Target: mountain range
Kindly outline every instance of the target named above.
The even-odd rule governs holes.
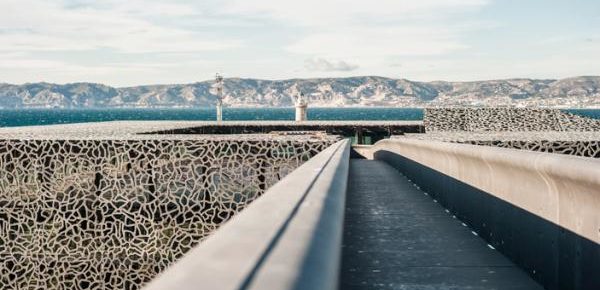
[[[557,80],[549,79],[514,79],[462,82],[453,82],[441,81],[423,82],[372,76],[363,77],[268,80],[233,78],[224,79],[224,105],[232,107],[286,107],[293,106],[293,97],[302,92],[309,100],[309,106],[319,107],[360,106],[421,107],[430,106],[512,106],[585,107],[600,108],[600,76],[583,76]],[[187,84],[151,85],[117,88],[95,83],[72,83],[68,84],[30,83],[19,85],[0,83],[0,108],[56,107],[61,108],[126,107],[207,107],[214,106],[217,97],[211,92],[212,80]]]

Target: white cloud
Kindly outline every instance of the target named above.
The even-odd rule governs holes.
[[[106,0],[102,1],[82,0],[3,0],[0,20],[0,53],[22,53],[19,57],[4,60],[2,67],[42,76],[50,80],[61,74],[60,80],[72,76],[74,81],[80,78],[95,78],[99,81],[116,82],[108,70],[136,71],[137,78],[167,79],[188,79],[204,75],[212,75],[212,70],[225,66],[234,75],[284,77],[294,77],[289,71],[319,72],[329,75],[340,73],[359,72],[379,66],[386,66],[385,60],[394,56],[438,55],[467,47],[460,39],[461,30],[441,20],[454,13],[460,13],[486,5],[487,0],[380,0],[373,3],[355,0],[315,0],[293,1],[258,0],[208,0],[198,1],[176,0]],[[254,39],[259,34],[269,35],[274,29],[290,34]],[[277,54],[277,63],[271,62],[273,52]],[[257,35],[251,37],[239,31],[248,31]],[[256,64],[249,66],[239,65],[250,61]],[[74,52],[80,56],[76,58],[68,57]],[[195,76],[182,75],[195,71]],[[293,59],[309,59],[303,63]],[[119,78],[117,82],[132,83]],[[426,26],[415,22],[428,22]],[[124,56],[132,59],[123,60]]]
[[[325,57],[331,57],[354,58],[358,57],[374,59],[383,56],[413,56],[442,54],[454,50],[466,48],[457,38],[456,32],[445,28],[399,27],[384,29],[374,28],[345,28],[330,32],[322,32],[309,35],[286,47],[291,53],[317,55]]]
[[[4,71],[18,69],[50,69],[62,66],[64,65],[64,63],[57,61],[25,57],[23,53],[12,52],[10,53],[4,53],[0,54],[0,70]]]
[[[565,34],[559,18],[554,25],[543,26],[550,32],[537,34],[520,23],[522,31],[507,23],[505,15],[479,14],[494,0],[301,0],[126,0],[0,0],[0,82],[23,82],[40,80],[64,82],[81,81],[103,82],[114,85],[133,85],[141,83],[189,82],[210,78],[218,71],[234,76],[280,79],[284,78],[363,75],[381,75],[419,79],[464,79],[521,76],[525,73],[544,75],[545,70],[563,77],[567,74],[594,74],[599,45],[597,32],[587,26]],[[531,14],[530,23],[536,23],[536,7],[524,3],[521,13]],[[493,1],[498,6],[507,5],[501,1]]]
[[[270,0],[231,0],[223,2],[223,10],[228,13],[262,18],[267,17],[283,21],[290,25],[309,26],[315,26],[342,25],[360,22],[365,19],[369,22],[402,18],[427,17],[433,13],[450,13],[467,9],[481,7],[489,2],[485,0],[383,0],[373,1],[351,0],[314,0],[292,1]]]
[[[331,61],[321,58],[313,58],[305,60],[305,68],[311,71],[323,71],[327,72],[336,71],[352,71],[358,68],[358,65],[351,64],[344,61]]]
[[[386,57],[405,56],[439,55],[467,48],[462,38],[465,31],[476,28],[476,24],[465,22],[461,16],[489,4],[487,0],[382,0],[377,1],[341,0],[315,0],[293,1],[259,0],[248,1],[244,0],[231,0],[224,3],[224,12],[277,22],[284,26],[302,28],[292,42],[284,46],[287,51],[296,54],[325,58],[358,59],[368,62],[377,62]]]
[[[205,7],[209,3],[199,4],[187,1],[135,0],[106,0],[102,1],[82,0],[2,0],[0,11],[0,82],[12,82],[19,83],[37,81],[62,82],[91,81],[119,85],[132,85],[140,83],[186,80],[195,80],[199,77],[212,75],[212,72],[201,72],[200,67],[212,71],[216,65],[201,61],[205,53],[226,53],[244,45],[239,37],[214,33],[206,28],[224,24]]]
[[[180,4],[167,4],[154,1],[109,1],[99,5],[88,2],[29,0],[4,0],[0,14],[0,26],[3,30],[0,34],[1,51],[58,51],[109,49],[125,53],[172,52],[190,52],[226,49],[241,46],[241,41],[233,39],[219,39],[206,35],[199,35],[188,30],[157,24],[152,21],[152,17],[179,16],[194,14],[193,8]]]

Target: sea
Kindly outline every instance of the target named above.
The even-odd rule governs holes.
[[[214,120],[216,117],[214,108],[132,108],[105,109],[0,109],[0,127],[8,127],[92,122],[124,120]],[[415,108],[308,108],[308,120],[423,120],[423,109]],[[294,120],[294,108],[223,108],[223,120]],[[600,109],[567,109],[566,111],[584,116],[600,119]]]

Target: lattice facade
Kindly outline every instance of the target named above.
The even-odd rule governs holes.
[[[580,132],[587,131],[600,131],[600,120],[591,119],[554,109],[514,108],[426,108],[424,116],[424,124],[426,132],[447,131],[458,131],[481,132],[490,131],[494,132],[513,131],[576,131]]]
[[[461,143],[465,143],[475,145],[493,146],[497,147],[528,150],[541,152],[562,154],[586,157],[600,158],[600,141],[548,141],[544,140],[534,141],[517,140],[507,141],[481,141],[470,141],[454,142]]]
[[[424,125],[427,134],[411,135],[411,138],[442,141],[528,150],[541,152],[565,154],[569,155],[600,158],[600,120],[592,119],[553,109],[516,108],[426,108],[424,116]]]
[[[182,139],[155,136],[146,140],[95,139],[77,138],[69,140],[51,139],[0,139],[0,289],[139,289],[143,283],[149,280],[288,173],[308,159],[335,142],[333,138],[310,140],[294,137],[241,139],[230,138]]]

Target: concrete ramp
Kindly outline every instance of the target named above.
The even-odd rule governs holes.
[[[345,217],[340,284],[341,289],[544,289],[505,257],[495,250],[430,197],[415,186],[405,177],[385,162],[372,160],[351,159]]]

